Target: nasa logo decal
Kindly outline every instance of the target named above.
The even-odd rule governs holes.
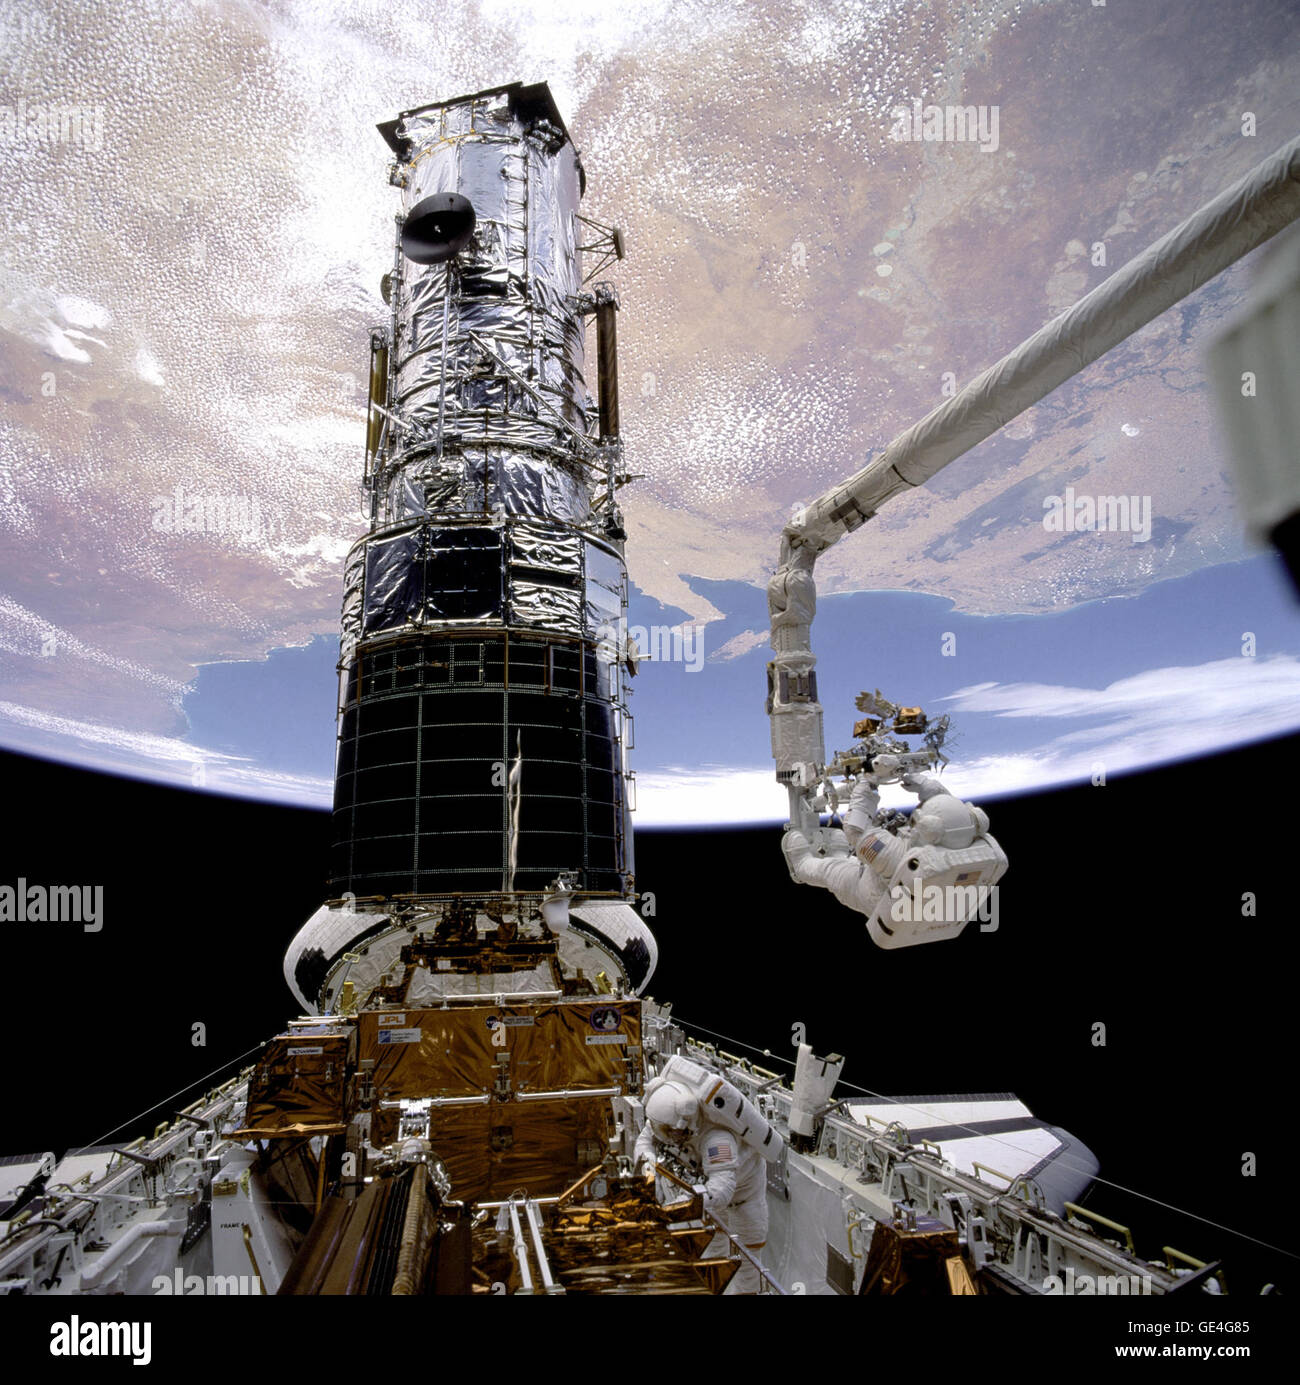
[[[606,1032],[618,1029],[621,1024],[621,1011],[614,1007],[605,1007],[594,1010],[591,1014],[590,1021],[593,1028],[599,1031]]]

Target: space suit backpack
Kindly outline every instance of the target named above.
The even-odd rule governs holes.
[[[777,1160],[783,1151],[783,1139],[757,1109],[735,1086],[717,1073],[678,1055],[670,1058],[658,1075],[645,1085],[644,1100],[668,1084],[688,1094],[698,1102],[703,1122],[728,1129],[744,1144],[760,1153],[769,1162]]]

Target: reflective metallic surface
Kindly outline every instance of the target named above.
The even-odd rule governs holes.
[[[627,898],[634,885],[624,740],[627,728],[624,533],[613,491],[622,483],[620,441],[600,424],[583,375],[586,318],[601,314],[605,419],[617,414],[612,322],[618,299],[607,284],[585,292],[577,226],[583,171],[548,89],[515,84],[404,113],[381,130],[396,156],[389,178],[403,193],[387,295],[391,321],[372,330],[366,477],[372,526],[345,563],[332,887],[360,896],[544,892],[565,879],[581,893]],[[403,250],[407,219],[415,211],[420,221],[411,259]],[[456,213],[441,220],[419,210],[445,203]]]

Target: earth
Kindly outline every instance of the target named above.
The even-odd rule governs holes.
[[[629,256],[618,268],[625,436],[637,481],[624,491],[634,623],[661,649],[637,680],[639,808],[647,823],[779,819],[762,712],[766,635],[762,594],[785,519],[1300,129],[1300,41],[1286,0],[1139,4],[866,2],[566,4],[248,5],[225,0],[164,9],[128,0],[108,13],[56,1],[7,7],[0,21],[0,163],[6,188],[0,317],[0,744],[119,773],[286,801],[327,804],[332,763],[333,666],[343,554],[358,534],[368,326],[384,316],[380,293],[396,205],[376,124],[405,108],[512,80],[549,81],[588,170],[587,215],[624,228]],[[1185,300],[823,557],[816,632],[830,745],[846,742],[860,688],[954,714],[954,784],[985,796],[1185,757],[1300,726],[1300,624],[1284,584],[1245,533],[1206,381],[1203,352],[1247,296],[1249,259]],[[1131,499],[1133,523],[1117,531],[1044,524],[1066,493]]]

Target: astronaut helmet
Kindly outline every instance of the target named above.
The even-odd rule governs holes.
[[[681,1143],[697,1132],[699,1111],[698,1102],[693,1094],[671,1082],[666,1082],[648,1097],[645,1109],[646,1115],[659,1139],[671,1143]]]
[[[964,849],[970,847],[979,831],[987,829],[987,816],[968,804],[947,793],[931,796],[913,812],[911,822],[913,840],[923,844],[934,844],[950,849]]]

